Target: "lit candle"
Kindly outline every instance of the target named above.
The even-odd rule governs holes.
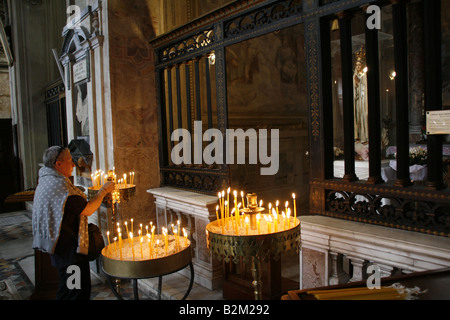
[[[177,246],[179,250],[180,248],[180,238],[179,240],[180,236],[181,228],[180,224],[180,220],[177,220]]]
[[[272,210],[274,222],[274,232],[278,232],[278,227],[277,223],[278,217],[277,213],[274,208]]]
[[[282,211],[283,226],[283,230],[286,230],[286,215],[284,211]]]
[[[120,256],[120,260],[122,260],[122,235],[123,234],[119,233],[119,246]]]
[[[244,193],[242,190],[240,194],[241,194],[242,202],[242,206],[244,210],[246,208],[244,198]]]
[[[276,213],[277,217],[279,213],[278,205],[279,207],[279,202],[277,199],[276,204]]]
[[[246,235],[248,235],[249,220],[249,219],[247,216],[245,219],[245,225]]]
[[[140,243],[141,257],[143,260],[143,251],[142,247],[143,237],[140,237]]]
[[[265,215],[264,217],[265,217],[267,224],[268,232],[270,235],[271,231],[271,225],[272,217],[270,215],[268,216]]]
[[[168,253],[168,244],[167,229],[165,228],[163,228],[164,241],[165,245],[165,255],[169,254]]]
[[[222,191],[221,196],[222,200],[222,204],[223,214],[224,223],[225,225],[226,215],[225,202],[224,191]]]
[[[133,235],[130,231],[129,237],[130,239],[130,243],[132,251],[133,260],[135,260],[134,246],[133,241]]]
[[[290,218],[291,212],[290,208],[288,208],[287,213],[288,225],[288,229],[290,229]]]
[[[228,207],[228,203],[229,202],[225,201],[225,216],[226,226],[226,230],[228,230],[229,223],[228,214],[229,209]]]
[[[239,212],[237,206],[237,192],[236,189],[233,193],[234,197],[234,210],[235,214],[236,228],[238,227],[239,221]]]
[[[240,212],[241,203],[239,201],[237,208],[238,212],[237,210],[238,214],[238,218],[240,222],[238,223],[242,224],[241,219],[242,221],[241,217]],[[242,214],[242,217],[244,217],[244,211]]]
[[[260,220],[261,216],[259,212],[256,216],[257,225],[257,229],[259,235],[260,233]]]
[[[292,193],[293,201],[294,215],[294,219],[295,219],[297,215],[296,214],[296,197],[295,193]]]
[[[148,258],[151,259],[152,257],[152,246],[150,244],[150,234],[147,233],[147,237],[148,251]]]
[[[134,235],[133,222],[133,218],[131,218],[131,231]]]
[[[113,241],[114,239],[114,257],[116,255],[117,249],[117,242],[116,244],[117,240],[117,237],[114,237]]]
[[[227,218],[230,218],[230,203],[229,199],[230,191],[231,191],[230,186],[227,190],[227,195],[226,208],[227,208],[226,210]],[[227,230],[228,228],[228,221],[227,223]]]
[[[220,222],[218,210],[219,210],[219,205],[217,205],[216,208],[216,217],[218,222],[218,226],[220,226]]]
[[[219,193],[219,197],[220,211],[220,223],[222,230],[222,235],[224,232],[224,208],[223,199],[221,202],[221,193]]]
[[[127,221],[124,222],[126,223],[124,223],[126,227],[127,233],[128,235],[129,233],[128,226],[127,225]]]
[[[143,234],[142,231],[143,224],[141,222],[140,224],[140,228],[141,234]]]
[[[123,177],[124,187],[128,186],[127,185],[127,175],[125,174],[123,175],[124,179]]]
[[[151,244],[153,247],[154,243],[154,236],[155,226],[153,226],[151,231],[152,233]]]

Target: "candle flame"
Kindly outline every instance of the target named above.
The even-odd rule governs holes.
[[[296,196],[295,193],[292,193],[293,200],[294,199],[295,199]]]

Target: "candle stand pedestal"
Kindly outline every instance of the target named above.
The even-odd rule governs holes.
[[[207,244],[211,254],[227,263],[232,260],[236,265],[242,261],[245,263],[251,263],[251,271],[253,279],[252,283],[255,300],[261,300],[262,298],[261,262],[270,261],[271,258],[281,258],[281,254],[288,252],[290,250],[296,250],[298,253],[300,238],[300,223],[298,219],[293,219],[294,223],[292,228],[288,228],[278,232],[244,235],[240,234],[236,235],[224,233],[220,233],[221,227],[218,220],[214,221],[207,225],[206,229],[207,237]]]
[[[116,189],[112,192],[106,195],[103,199],[102,203],[107,209],[109,213],[110,210],[111,223],[108,223],[108,230],[112,230],[111,234],[113,238],[118,236],[115,226],[117,222],[118,210],[118,204],[121,202],[126,202],[130,200],[134,195],[136,191],[136,187],[134,184],[130,184],[124,185],[116,184]],[[88,200],[89,200],[96,196],[101,187],[99,186],[97,187],[92,187],[88,188]],[[120,279],[115,279],[114,282],[115,288],[112,292],[119,292],[119,294],[121,290],[120,285]],[[111,278],[107,280],[111,283]]]
[[[191,249],[190,245],[175,253],[164,256],[146,260],[120,260],[112,258],[108,253],[108,250],[112,250],[112,244],[102,249],[103,271],[108,277],[108,282],[113,293],[118,299],[123,300],[120,293],[113,284],[112,279],[124,279],[133,280],[134,300],[139,300],[137,281],[138,279],[153,278],[159,277],[158,292],[158,299],[161,300],[162,281],[162,277],[179,271],[189,266],[191,275],[189,285],[185,294],[182,300],[186,299],[192,289],[194,278],[194,271],[192,262]]]

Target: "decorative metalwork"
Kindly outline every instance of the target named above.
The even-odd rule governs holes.
[[[207,237],[207,246],[210,250],[212,255],[216,256],[220,260],[227,262],[231,260],[237,264],[241,259],[245,263],[251,262],[251,270],[253,278],[253,284],[255,300],[261,300],[262,294],[261,269],[261,261],[267,262],[271,257],[275,260],[280,260],[281,254],[294,249],[298,255],[300,240],[300,224],[290,229],[275,233],[271,233],[258,235],[245,236],[241,235],[226,235],[212,232],[212,227],[219,228],[218,220],[207,225],[206,229]]]
[[[300,225],[290,229],[281,232],[266,234],[247,236],[226,235],[214,233],[210,231],[212,226],[217,226],[217,220],[207,225],[207,245],[211,252],[219,261],[223,260],[227,262],[233,261],[235,263],[239,263],[241,256],[245,264],[251,262],[252,257],[258,257],[261,261],[268,262],[271,257],[277,260],[282,256],[280,255],[291,250],[298,252],[299,248],[300,234]]]
[[[227,38],[242,34],[254,29],[271,24],[275,22],[295,16],[302,13],[303,5],[302,0],[290,0],[288,1],[279,1],[275,3],[259,9],[225,22],[224,24],[225,28],[224,33]]]
[[[320,19],[333,16],[340,12],[360,8],[373,2],[369,0],[321,0],[289,1],[248,0],[235,1],[216,11],[152,41],[156,53],[157,85],[162,89],[164,79],[158,72],[176,63],[181,63],[203,56],[214,50],[216,54],[217,117],[218,128],[222,131],[227,129],[227,109],[225,48],[229,45],[300,23],[305,24],[305,44],[307,56],[308,97],[310,128],[311,180],[310,205],[310,213],[324,215],[428,233],[449,236],[450,195],[448,191],[430,191],[423,188],[390,186],[383,184],[369,186],[360,182],[349,182],[326,180],[324,172],[328,160],[324,161],[324,134],[321,130],[323,120],[322,81],[322,73]],[[226,165],[212,170],[206,168],[195,170],[188,168],[166,167],[161,168],[162,185],[213,194],[228,184],[228,170]],[[447,187],[450,182],[448,167],[444,177]],[[165,100],[159,97],[160,102]],[[165,164],[169,162],[160,161]]]
[[[161,170],[162,185],[205,193],[207,194],[214,195],[226,185],[228,184],[228,177],[225,173],[217,171],[215,172],[208,170],[193,170],[185,169],[185,170],[173,168],[165,168]]]
[[[187,53],[191,53],[196,50],[204,48],[211,45],[214,41],[214,32],[212,28],[209,28],[186,38],[171,45],[162,49],[158,50],[158,57],[160,62],[165,62],[174,59],[183,55]]]
[[[306,27],[305,40],[308,43],[307,48],[308,71],[309,93],[310,115],[311,128],[311,133],[315,141],[318,141],[320,134],[320,121],[321,121],[319,108],[320,102],[319,80],[320,78],[319,74],[318,59],[318,41],[316,35],[318,31],[318,21],[312,21],[307,23]]]
[[[326,214],[336,217],[352,220],[377,224],[392,227],[444,236],[450,236],[450,204],[438,203],[416,199],[407,199],[345,191],[327,190],[326,201]]]

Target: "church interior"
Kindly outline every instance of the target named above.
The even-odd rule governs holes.
[[[0,140],[0,300],[53,299],[58,281],[47,253],[31,248],[33,200],[44,151],[53,145],[69,148],[74,166],[71,181],[91,199],[107,181],[115,181],[115,189],[88,220],[101,231],[105,246],[100,257],[89,263],[93,287],[91,299],[256,300],[355,299],[360,295],[370,299],[450,299],[450,35],[450,2],[445,0],[133,0],[0,0]],[[393,283],[400,283],[403,289],[392,289]]]

